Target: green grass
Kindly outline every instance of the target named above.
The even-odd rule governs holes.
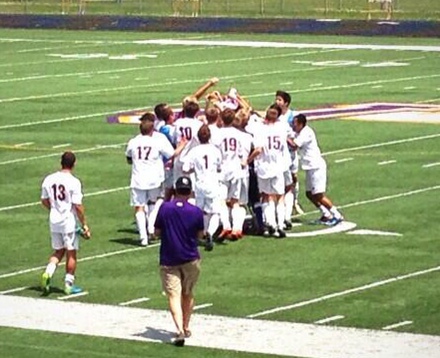
[[[302,110],[334,104],[353,104],[367,102],[424,102],[439,104],[438,52],[304,49],[141,45],[132,41],[158,38],[192,38],[195,34],[0,30],[0,37],[18,41],[1,41],[0,113],[0,253],[0,275],[31,268],[35,271],[0,279],[0,291],[23,286],[32,287],[15,294],[39,298],[41,293],[37,288],[41,271],[50,253],[47,213],[38,205],[42,177],[58,168],[59,155],[65,148],[55,149],[51,146],[67,143],[78,156],[76,174],[83,180],[86,209],[94,239],[82,243],[80,258],[127,249],[127,253],[80,262],[78,266],[78,283],[91,293],[78,301],[114,305],[147,295],[151,300],[133,306],[166,310],[159,281],[157,246],[135,251],[137,236],[133,231],[133,215],[126,187],[129,183],[130,167],[125,163],[124,144],[139,131],[136,126],[106,124],[107,114],[134,108],[149,108],[162,101],[178,104],[183,97],[212,76],[220,77],[219,90],[225,91],[233,84],[250,100],[255,108],[262,110],[273,101],[275,90],[282,88],[292,93],[293,107]],[[342,210],[348,220],[357,223],[358,228],[401,233],[401,237],[348,235],[344,233],[279,241],[250,237],[238,242],[219,246],[211,253],[203,253],[203,270],[197,293],[197,303],[214,303],[202,313],[241,317],[351,289],[439,265],[438,206],[439,166],[423,168],[424,164],[437,162],[440,155],[439,137],[330,154],[338,150],[440,134],[439,124],[368,122],[345,120],[324,120],[310,123],[316,132],[329,167],[329,195]],[[434,272],[260,317],[264,319],[309,323],[333,315],[345,315],[344,319],[330,323],[341,326],[380,329],[386,325],[410,319],[414,324],[402,327],[398,331],[439,335],[439,274]],[[52,354],[68,354],[81,348],[89,357],[110,355],[128,357],[142,355],[168,357],[175,351],[169,346],[1,328],[0,351],[4,357],[37,357]],[[435,39],[356,38],[264,35],[232,35],[200,34],[204,39],[227,40],[399,45],[439,45]],[[157,58],[144,57],[129,61],[105,59],[63,59],[52,55],[103,53],[115,56],[126,54],[156,54]],[[182,356],[247,356],[239,353],[190,348]],[[297,231],[316,229],[306,223],[318,215],[305,198],[300,198],[308,214],[302,219],[306,225]],[[366,68],[361,64],[392,61],[405,62],[409,66]],[[333,67],[315,65],[325,61],[359,61],[349,66]],[[61,266],[54,280],[56,286],[63,287]],[[378,162],[396,159],[395,165],[379,166]],[[116,188],[122,189],[107,194],[89,195]],[[430,189],[424,192],[402,196],[414,190]],[[37,203],[27,207],[4,209],[28,203]],[[354,159],[340,164],[334,161],[348,157]],[[35,143],[23,148],[14,145],[26,142]],[[56,347],[41,341],[60,342]],[[48,297],[54,299],[61,294],[55,293]]]

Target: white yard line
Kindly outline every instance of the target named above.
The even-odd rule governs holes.
[[[120,303],[118,304],[121,306],[126,306],[137,303],[146,302],[150,300],[150,298],[146,297],[140,297],[142,298],[135,299],[128,301]]]
[[[227,317],[194,313],[191,323],[192,336],[184,342],[188,346],[277,355],[316,358],[439,358],[440,337],[436,336],[377,330],[372,330],[307,324]],[[165,343],[170,341],[175,329],[168,311],[75,302],[61,302],[57,300],[6,296],[0,296],[0,326],[103,337],[143,342]],[[47,312],[64,312],[56,315]],[[87,349],[82,353],[87,357]]]
[[[386,330],[390,330],[404,326],[409,325],[413,323],[413,321],[403,321],[398,323],[386,326],[381,329]]]
[[[20,287],[16,288],[3,291],[0,292],[0,295],[3,295],[13,293],[20,292],[30,288],[30,286],[22,286],[24,287]]]
[[[199,310],[205,308],[212,307],[213,305],[213,303],[205,303],[207,304],[202,304],[194,306],[194,310]]]
[[[79,257],[78,262],[82,262],[105,258],[128,253],[154,248],[159,246],[159,244],[151,244],[146,247],[140,247],[130,248],[119,250],[91,256],[80,258]],[[2,274],[0,274],[0,279],[18,276],[21,275],[37,271],[44,269],[47,266],[40,266],[31,268],[20,270]],[[62,261],[58,266],[63,266],[66,264]]]
[[[351,157],[350,158],[346,158],[340,159],[333,161],[336,163],[341,163],[351,161],[355,159]]]
[[[364,50],[380,50],[403,51],[413,51],[436,52],[440,52],[440,46],[422,46],[400,45],[375,45],[353,44],[324,44],[302,43],[273,42],[259,41],[218,41],[202,40],[198,41],[190,40],[164,39],[155,40],[135,41],[135,43],[169,45],[185,45],[183,46],[193,45],[235,47],[245,47],[268,48],[303,48],[311,49],[315,48],[324,49]]]
[[[396,160],[390,160],[386,161],[378,162],[378,165],[386,165],[393,164],[397,162]]]
[[[367,145],[355,147],[346,148],[338,150],[326,152],[322,154],[325,156],[349,152],[367,149],[376,148],[393,145],[422,140],[429,139],[437,138],[440,137],[440,133],[436,133],[438,134],[434,134],[428,135],[397,140]]]
[[[204,66],[214,63],[218,64],[221,63],[228,63],[248,61],[253,61],[276,58],[291,57],[300,56],[325,52],[333,52],[338,50],[328,50],[326,51],[310,51],[306,52],[270,55],[254,57],[236,58],[211,61],[204,61],[186,62],[163,65],[154,65],[124,68],[120,69],[104,70],[85,72],[64,73],[47,75],[41,75],[0,79],[0,83],[5,83],[26,81],[59,78],[72,77],[87,76],[108,75],[106,74],[114,75],[118,73],[123,73],[135,71],[151,70],[151,71],[176,67]],[[157,84],[154,86],[164,86],[164,84]],[[193,80],[189,82],[196,82]],[[182,82],[186,84],[186,81]]]
[[[306,306],[312,304],[321,302],[338,297],[345,296],[350,294],[359,292],[367,290],[373,288],[381,286],[422,275],[428,274],[433,272],[440,271],[440,266],[430,268],[410,273],[405,275],[401,275],[387,279],[375,282],[361,286],[329,294],[319,297],[289,305],[284,306],[276,307],[272,309],[263,311],[253,314],[246,316],[250,318],[254,318],[263,316],[279,312],[293,309]]]
[[[315,321],[314,323],[317,324],[323,324],[331,322],[345,318],[345,316],[341,315],[337,315],[330,317]]]
[[[61,144],[52,146],[53,149],[61,148],[71,146],[71,143],[63,143],[65,144]]]
[[[80,293],[68,295],[58,297],[57,299],[60,300],[68,300],[88,295],[90,293],[87,291],[85,291]]]
[[[440,165],[440,162],[434,162],[436,163],[431,163],[423,165],[421,166],[424,168],[428,168]]]
[[[23,143],[15,144],[14,147],[21,148],[19,147],[29,146],[34,144],[34,142],[25,142]]]
[[[0,166],[3,165],[13,164],[17,163],[26,162],[33,160],[43,159],[60,156],[62,153],[60,152],[56,152],[58,153],[54,153],[37,156],[31,157],[27,157],[9,160],[1,162],[0,161]],[[99,145],[94,147],[75,150],[75,153],[91,152],[93,151],[105,149],[114,148],[120,147],[125,145],[127,143],[118,143],[120,144],[108,145]]]

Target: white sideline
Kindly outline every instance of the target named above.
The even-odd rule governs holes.
[[[192,320],[192,337],[186,340],[186,345],[190,346],[287,356],[316,358],[439,358],[440,337],[434,336],[387,331],[323,326],[319,325],[234,318],[194,313]],[[0,296],[0,326],[95,336],[147,342],[169,342],[174,333],[174,327],[169,312],[156,310],[75,302],[61,302],[57,300],[7,296]],[[61,314],[50,314],[54,312],[61,312]]]
[[[384,280],[375,282],[365,285],[342,291],[336,292],[312,299],[285,306],[278,307],[268,310],[263,311],[253,314],[246,316],[252,318],[260,317],[266,315],[309,305],[315,303],[325,301],[332,298],[344,296],[349,294],[366,290],[372,288],[403,280],[430,273],[440,271],[440,266],[432,268],[414,272],[405,275],[401,275]]]

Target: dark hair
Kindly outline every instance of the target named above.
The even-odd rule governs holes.
[[[298,123],[304,125],[304,127],[307,123],[307,119],[305,115],[300,113],[301,114],[299,114],[294,117],[294,121],[296,119]]]
[[[138,119],[142,122],[148,121],[150,122],[154,122],[155,120],[155,115],[151,112],[147,112],[145,113]]]
[[[207,119],[208,124],[215,124],[218,119],[220,112],[218,111],[220,110],[215,107],[210,107],[212,108],[208,108],[205,113],[206,121]]]
[[[142,135],[149,135],[154,129],[154,121],[148,120],[145,120],[141,121],[139,128]]]
[[[280,97],[284,100],[283,101],[289,105],[291,102],[291,98],[290,94],[284,91],[280,90],[278,90],[275,95],[277,96],[275,97]]]
[[[199,104],[195,102],[191,102],[186,103],[183,108],[183,113],[185,117],[190,118],[194,118],[199,111],[200,109]]]
[[[280,116],[282,112],[281,107],[276,104],[273,104],[267,109],[266,114],[266,118],[272,121],[274,121]],[[271,118],[273,117],[269,115],[272,110],[274,110],[278,113],[277,114],[276,118]]]
[[[235,111],[229,108],[227,108],[221,113],[221,117],[223,121],[223,123],[227,126],[231,126],[235,119]]]
[[[199,129],[197,135],[199,140],[201,144],[205,144],[208,143],[211,137],[211,134],[210,129],[208,125],[204,124]]]
[[[168,107],[169,106],[165,103],[158,103],[154,108],[154,112],[158,120],[159,119],[166,120],[166,110]]]
[[[76,158],[73,152],[67,151],[68,152],[64,152],[61,157],[61,167],[64,169],[72,169],[76,161]]]

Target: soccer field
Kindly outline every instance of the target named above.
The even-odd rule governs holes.
[[[138,246],[128,191],[130,168],[125,161],[124,148],[128,140],[139,132],[136,125],[108,123],[107,118],[118,113],[150,108],[162,101],[178,107],[182,98],[214,75],[221,79],[216,88],[224,92],[233,85],[260,111],[273,102],[275,90],[282,89],[292,94],[292,107],[308,114],[328,163],[329,179],[328,193],[350,224],[330,232],[310,223],[319,215],[302,194],[301,203],[306,211],[284,241],[252,237],[218,246],[211,252],[203,252],[202,275],[196,294],[197,314],[311,325],[411,333],[423,336],[440,336],[440,250],[438,217],[440,209],[440,48],[438,39],[330,37],[282,35],[91,32],[0,29],[0,184],[0,296],[15,296],[60,302],[61,289],[43,297],[37,284],[51,251],[46,210],[39,203],[41,181],[45,175],[58,169],[60,153],[68,149],[77,153],[76,175],[83,181],[86,208],[93,239],[82,243],[76,281],[88,294],[67,301],[158,310],[168,309],[160,287],[157,244],[144,248]],[[92,329],[83,336],[39,331],[23,322],[14,326],[33,330],[10,328],[0,316],[0,355],[4,357],[45,357],[50,354],[71,354],[80,350],[85,357],[175,356],[174,346],[93,336]],[[267,355],[246,349],[220,350],[203,347],[203,343],[178,351],[182,357],[239,357]],[[63,267],[57,269],[54,285],[62,289]],[[47,316],[63,314],[58,311],[48,310]],[[219,324],[218,339],[226,328]],[[322,358],[343,356],[324,354]],[[300,172],[300,186],[305,180]]]

